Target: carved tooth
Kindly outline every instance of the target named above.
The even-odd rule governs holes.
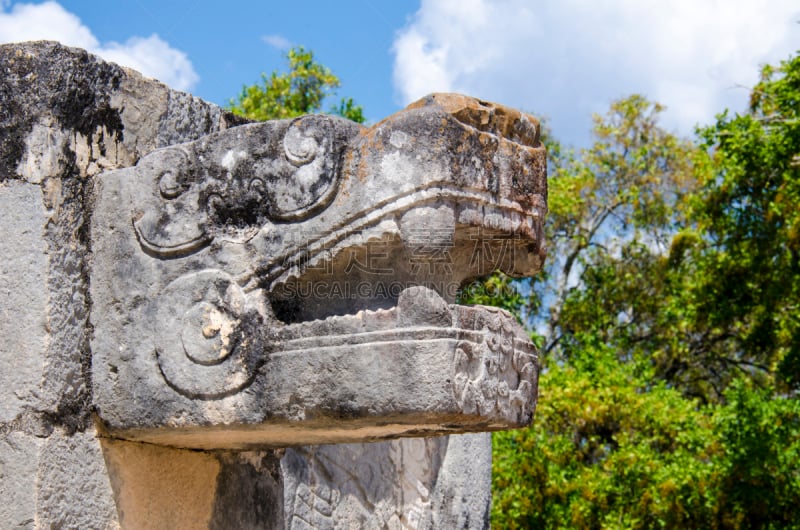
[[[453,318],[449,306],[440,295],[431,289],[423,286],[414,286],[406,289],[399,295],[397,308],[398,312],[398,325],[402,327],[421,326],[425,325],[429,326],[446,327],[452,326]]]

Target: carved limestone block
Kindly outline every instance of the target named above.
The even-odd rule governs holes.
[[[535,407],[538,375],[537,353],[521,326],[504,310],[454,304],[460,286],[497,268],[515,276],[537,273],[543,258],[542,225],[546,207],[545,155],[536,119],[508,108],[457,95],[440,94],[427,97],[368,129],[337,117],[319,115],[240,126],[149,154],[134,167],[103,173],[96,181],[92,228],[91,301],[94,401],[101,422],[117,437],[195,448],[239,448],[378,440],[399,437],[505,429],[529,424]]]

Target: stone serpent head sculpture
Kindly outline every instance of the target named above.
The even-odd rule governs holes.
[[[279,443],[281,428],[308,426],[308,432],[322,433],[329,422],[346,418],[355,430],[319,440],[355,440],[433,431],[452,432],[492,429],[525,424],[533,417],[538,369],[534,347],[512,316],[497,309],[454,305],[460,285],[498,269],[514,276],[535,274],[543,261],[542,225],[546,209],[546,168],[538,121],[522,112],[460,95],[434,93],[369,128],[335,117],[318,115],[240,126],[185,144],[155,151],[130,169],[111,173],[98,183],[98,208],[92,228],[97,250],[110,256],[95,266],[100,284],[109,287],[96,296],[101,308],[126,319],[98,318],[97,328],[108,333],[98,344],[96,375],[98,403],[110,427],[143,440],[175,435],[187,446]],[[143,414],[140,406],[109,406],[145,380],[151,399],[160,402],[159,413]],[[223,442],[213,434],[219,421],[241,425],[237,441]],[[183,435],[161,434],[165,424],[181,427]],[[147,333],[151,338],[131,347],[132,338]],[[318,440],[309,434],[297,443]]]

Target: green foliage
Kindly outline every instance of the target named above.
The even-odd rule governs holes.
[[[522,314],[524,320],[545,331],[539,407],[532,428],[495,434],[493,526],[502,528],[800,528],[800,356],[800,138],[800,56],[766,69],[752,94],[750,111],[742,115],[721,114],[714,125],[700,130],[698,146],[674,137],[657,124],[662,108],[637,95],[614,103],[609,113],[595,119],[593,146],[573,153],[549,139],[557,154],[549,180],[548,257],[545,274],[516,289],[507,299],[484,299]]]
[[[728,527],[751,528],[800,528],[800,402],[795,399],[774,396],[767,389],[755,389],[746,379],[737,379],[725,393],[727,405],[716,410],[714,417],[715,431],[718,435],[721,451],[713,463],[717,474],[716,493],[721,525]]]
[[[338,106],[334,107],[331,113],[351,120],[357,123],[365,123],[366,119],[363,113],[363,107],[360,105],[356,105],[352,98],[342,98]]]
[[[652,268],[657,252],[667,246],[670,235],[683,216],[685,197],[693,182],[691,162],[693,147],[659,127],[657,121],[663,107],[649,102],[641,96],[635,95],[613,103],[607,116],[595,116],[594,143],[590,149],[564,155],[549,178],[549,207],[547,231],[550,259],[546,276],[534,282],[533,290],[540,299],[553,301],[538,316],[549,324],[546,351],[561,358],[569,355],[568,342],[586,321],[573,321],[589,308],[579,306],[593,303],[599,299],[625,306],[610,315],[611,320],[625,316],[618,324],[608,321],[607,335],[622,327],[647,327],[648,322],[641,320],[651,315],[636,310],[620,289],[634,295],[644,285],[629,285],[625,280],[636,278],[639,267]],[[593,274],[606,274],[605,282],[598,285],[611,292],[606,298],[580,287]],[[609,268],[631,268],[628,275],[608,275]]]
[[[702,130],[701,137],[710,153],[709,167],[696,198],[694,212],[706,246],[697,252],[700,281],[694,297],[698,319],[706,328],[710,329],[728,358],[749,363],[767,373],[776,373],[789,389],[800,389],[800,211],[797,207],[800,202],[800,56],[796,56],[779,67],[764,67],[761,80],[752,92],[750,112],[742,115],[721,114],[715,124]]]
[[[651,378],[637,372],[636,367],[620,362],[606,346],[599,344],[583,353],[583,358],[567,366],[551,365],[542,379],[542,391],[534,425],[528,430],[495,434],[494,454],[495,492],[492,517],[493,525],[498,528],[586,528],[709,527],[714,515],[709,501],[713,493],[711,460],[715,455],[714,435],[708,417],[698,410],[696,404],[663,384],[652,386]]]
[[[585,350],[583,359],[569,365],[552,365],[542,377],[540,403],[532,428],[494,434],[492,526],[500,528],[799,528],[800,524],[800,406],[797,400],[771,397],[765,390],[755,390],[739,379],[726,391],[727,405],[702,405],[660,382],[655,384],[651,373],[621,361],[604,345]]]
[[[500,272],[496,272],[490,276],[473,281],[462,288],[458,297],[458,304],[477,304],[500,307],[516,315],[520,321],[525,304],[525,300],[517,287],[513,282],[512,278]]]
[[[340,80],[326,67],[316,62],[312,53],[299,46],[289,50],[287,54],[289,73],[272,72],[269,76],[262,74],[263,84],[256,84],[244,87],[236,100],[231,100],[228,109],[237,114],[255,120],[265,120],[291,118],[321,111],[324,100],[335,94],[335,90],[340,87]],[[338,105],[333,106],[330,112],[361,124],[365,121],[362,107],[355,104],[352,98],[343,98]]]
[[[614,103],[607,116],[595,119],[595,145],[562,163],[550,180],[550,224],[551,260],[546,278],[535,281],[533,291],[542,299],[553,299],[538,315],[549,323],[546,352],[562,359],[581,347],[581,333],[588,331],[615,347],[622,359],[646,358],[655,368],[655,376],[704,401],[720,400],[728,384],[739,375],[746,375],[763,386],[770,386],[776,376],[786,390],[800,389],[800,238],[800,212],[790,206],[800,201],[800,59],[795,58],[778,68],[766,68],[761,82],[755,87],[751,112],[740,116],[721,115],[716,124],[701,131],[702,143],[698,148],[667,133],[656,123],[661,107],[636,96]]]
[[[542,305],[537,317],[547,324],[545,354],[565,363],[585,348],[585,339],[598,340],[613,347],[619,359],[631,361],[644,359],[655,367],[656,375],[692,394],[705,394],[689,390],[684,372],[695,364],[684,364],[686,326],[681,327],[685,278],[676,272],[669,252],[672,236],[685,225],[693,191],[696,185],[694,160],[700,155],[697,148],[660,127],[658,120],[664,108],[636,95],[613,103],[606,116],[595,116],[594,143],[590,148],[569,155],[559,164],[549,180],[549,211],[547,233],[550,254],[546,276],[534,280],[532,290],[539,299],[550,301]]]

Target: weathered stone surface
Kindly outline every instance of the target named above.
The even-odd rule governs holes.
[[[512,316],[497,309],[451,305],[461,283],[498,268],[512,274],[534,274],[541,264],[541,229],[545,209],[544,152],[538,141],[538,122],[521,113],[460,96],[439,95],[429,98],[367,130],[343,119],[319,115],[243,126],[147,155],[136,167],[102,174],[97,181],[92,233],[94,257],[92,270],[94,395],[99,414],[115,436],[178,446],[212,449],[372,440],[412,435],[492,430],[527,425],[532,417],[537,385],[536,349]]]
[[[134,529],[193,528],[226,529],[231,528],[283,528],[282,482],[280,471],[279,456],[270,451],[231,453],[216,453],[174,449],[155,445],[106,439],[101,443],[107,472],[113,490],[120,527]]]
[[[117,528],[117,514],[110,484],[110,479],[104,464],[100,444],[97,439],[94,430],[90,428],[84,431],[70,434],[57,429],[43,443],[39,458],[39,464],[36,476],[37,494],[37,510],[36,527],[41,528]]]
[[[91,176],[102,170],[133,165],[142,155],[170,143],[191,140],[241,121],[216,107],[135,73],[100,60],[86,52],[51,42],[0,45],[0,221],[3,231],[0,246],[5,259],[0,268],[0,308],[2,312],[0,358],[9,369],[0,376],[0,423],[10,422],[27,410],[46,412],[57,422],[74,429],[86,424],[90,409],[89,368],[90,364],[86,264],[88,256],[88,219],[91,212]]]
[[[0,225],[4,234],[0,241],[0,296],[3,302],[0,308],[0,360],[4,369],[0,371],[0,423],[10,422],[27,408],[39,406],[39,400],[37,396],[49,336],[46,316],[49,299],[46,282],[47,270],[46,245],[41,233],[46,221],[46,211],[43,202],[42,190],[39,186],[17,181],[0,183]]]
[[[207,103],[78,50],[47,42],[0,45],[0,255],[0,360],[3,366],[0,388],[0,527],[75,528],[116,528],[117,518],[106,468],[91,421],[88,275],[88,220],[92,210],[91,197],[92,177],[101,170],[129,166],[150,151],[174,142],[190,141],[239,120]]]
[[[128,69],[101,60],[83,50],[66,47],[54,42],[41,41],[0,46],[0,154],[0,180],[19,177],[37,184],[67,171],[82,175],[92,175],[105,169],[131,166],[142,156],[157,148],[194,139],[243,121],[231,114],[190,95],[171,90],[167,86]]]
[[[34,528],[34,523],[36,516],[36,477],[39,453],[43,440],[32,435],[21,432],[10,432],[0,438],[0,528]]]
[[[429,508],[425,513],[424,524],[419,527],[432,529],[445,528],[489,528],[491,500],[491,436],[487,433],[469,435],[450,436],[448,445],[432,496]]]
[[[368,444],[345,444],[288,449],[281,463],[284,472],[286,529],[331,528],[387,528],[391,529],[488,528],[491,496],[491,439],[487,433],[444,437],[420,438]]]

